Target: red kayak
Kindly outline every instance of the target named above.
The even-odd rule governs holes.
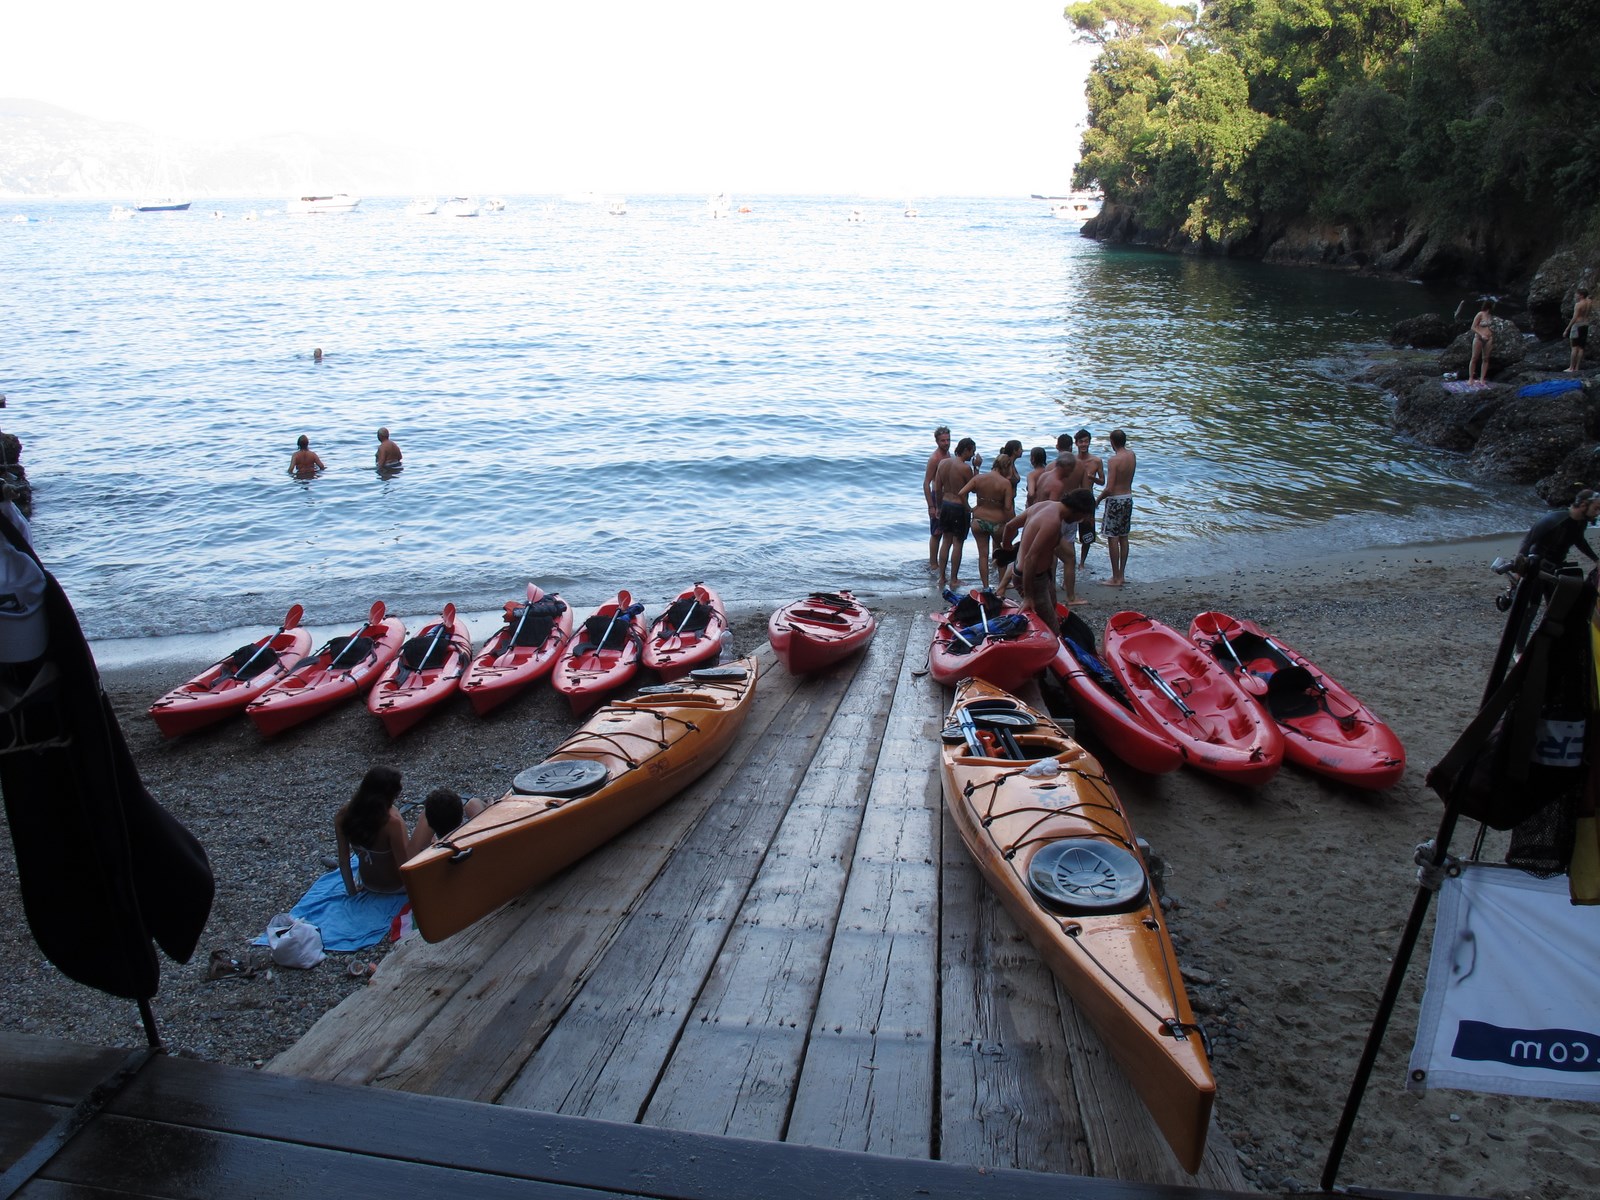
[[[679,594],[651,626],[645,640],[642,655],[643,666],[656,672],[664,682],[675,681],[696,668],[715,665],[721,646],[722,634],[728,627],[724,609],[718,594],[697,582],[692,588]]]
[[[1036,614],[1023,611],[1014,601],[1003,601],[991,592],[975,590],[962,598],[946,592],[953,605],[946,613],[935,615],[936,624],[929,652],[929,668],[935,681],[950,687],[965,678],[977,678],[1013,694],[1054,659],[1061,646],[1056,637]]]
[[[1393,787],[1405,772],[1405,750],[1395,733],[1350,693],[1292,647],[1271,636],[1253,622],[1215,611],[1198,614],[1189,627],[1189,638],[1208,653],[1248,693],[1259,701],[1283,732],[1287,760],[1352,786],[1377,790]]]
[[[404,642],[398,655],[389,662],[367,695],[367,708],[379,718],[390,737],[396,737],[408,730],[445,698],[456,692],[472,653],[470,632],[464,622],[458,619],[454,605],[446,603],[439,621],[423,627],[419,634]]]
[[[1184,750],[1189,764],[1225,779],[1254,787],[1268,782],[1280,769],[1284,754],[1284,738],[1264,710],[1209,657],[1171,627],[1137,612],[1118,612],[1108,620],[1104,644],[1104,656],[1144,717],[1169,733]]]
[[[805,599],[781,607],[772,614],[768,623],[769,640],[775,655],[793,675],[801,676],[823,669],[864,647],[871,639],[877,627],[876,617],[847,590],[835,593],[813,592]]]
[[[1106,663],[1096,656],[1093,629],[1064,605],[1056,605],[1061,625],[1060,647],[1050,666],[1071,698],[1074,715],[1082,720],[1102,743],[1128,765],[1150,774],[1163,774],[1177,769],[1185,759],[1179,743],[1158,725],[1146,718],[1134,704],[1132,697]]]
[[[197,676],[166,693],[150,707],[149,712],[163,735],[170,738],[202,728],[234,715],[281,678],[310,651],[311,635],[299,626],[304,610],[298,603],[289,609],[279,630],[238,649]]]
[[[403,622],[398,617],[388,617],[382,600],[375,602],[365,623],[351,635],[336,637],[304,660],[248,705],[245,711],[264,735],[270,736],[320,715],[369,687],[398,652],[406,634]]]
[[[470,663],[460,682],[460,690],[466,695],[478,715],[485,715],[549,672],[572,630],[572,609],[556,594],[546,594],[531,581],[527,586],[527,603],[521,605],[509,600],[505,606],[505,622]]]
[[[602,605],[567,641],[553,669],[552,684],[557,691],[566,695],[574,712],[581,714],[594,707],[608,693],[626,684],[638,670],[646,630],[642,604],[634,604],[630,594],[624,590],[612,601]]]

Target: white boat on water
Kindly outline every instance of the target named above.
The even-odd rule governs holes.
[[[492,213],[505,211],[506,203],[503,198],[492,197],[484,201],[483,207],[483,211]]]
[[[286,201],[286,213],[293,215],[300,214],[347,212],[357,208],[361,198],[342,193],[327,195],[308,195]]]
[[[622,216],[627,215],[627,202],[623,199],[619,198],[611,201],[608,207],[608,213],[613,216]]]
[[[438,201],[434,198],[419,198],[412,199],[406,206],[405,213],[412,216],[435,215],[438,210]]]
[[[1103,193],[1083,191],[1069,193],[1066,197],[1054,198],[1051,203],[1051,213],[1053,217],[1074,222],[1081,225],[1101,213],[1104,201]]]
[[[443,202],[439,207],[439,215],[443,216],[466,217],[477,217],[480,211],[478,203],[469,197],[462,197],[458,196]]]
[[[168,198],[142,200],[136,207],[138,212],[187,211],[193,201]]]

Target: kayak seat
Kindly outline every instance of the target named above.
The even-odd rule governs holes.
[[[452,643],[449,636],[438,637],[436,631],[408,639],[403,645],[400,654],[401,664],[410,671],[437,669],[445,665],[452,651]]]
[[[343,668],[353,666],[363,661],[371,653],[374,643],[372,638],[358,635],[348,637],[338,637],[330,640],[320,653],[331,653],[330,668]]]
[[[1000,615],[1003,609],[1003,602],[991,592],[982,592],[980,598],[975,598],[969,594],[958,599],[950,611],[950,622],[960,627],[982,622],[985,617],[992,619]]]
[[[633,633],[631,622],[620,616],[615,620],[609,615],[604,616],[596,615],[585,620],[579,646],[580,650],[592,653],[601,650],[619,650],[626,646]]]
[[[1147,894],[1147,880],[1143,865],[1135,854],[1116,843],[1089,838],[1063,838],[1049,843],[1035,853],[1028,867],[1027,880],[1031,891],[1045,908],[1064,914],[1116,913],[1140,906]]]
[[[1275,720],[1284,721],[1307,717],[1318,711],[1321,701],[1320,691],[1315,678],[1307,668],[1296,665],[1282,668],[1273,672],[1267,683],[1265,703]]]
[[[701,633],[706,630],[712,615],[709,605],[697,601],[691,597],[687,599],[680,598],[671,604],[664,615],[663,620],[668,628],[681,633]]]
[[[226,661],[226,674],[237,680],[247,680],[253,678],[278,662],[278,655],[268,650],[263,650],[254,643],[240,647],[229,655]]]
[[[508,622],[514,633],[512,645],[523,647],[540,646],[547,640],[561,614],[566,608],[565,603],[557,599],[542,599],[523,607]]]

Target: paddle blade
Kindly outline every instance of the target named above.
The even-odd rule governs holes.
[[[386,615],[386,607],[385,602],[380,599],[374,602],[369,612],[367,623],[370,625],[375,625],[381,623],[384,619]]]
[[[304,613],[303,607],[297,603],[292,606],[287,612],[281,627],[284,631],[296,628],[303,617]]]
[[[619,611],[627,608],[631,605],[632,601],[631,593],[626,590],[618,590],[616,601],[616,607]]]
[[[698,603],[705,604],[709,604],[710,597],[702,582],[697,582],[694,586],[694,596]]]
[[[453,628],[457,611],[453,602],[445,605],[441,613],[442,622],[445,627],[449,628]]]
[[[543,591],[535,583],[530,581],[527,585],[526,590],[526,597],[529,602],[534,602],[543,597]]]

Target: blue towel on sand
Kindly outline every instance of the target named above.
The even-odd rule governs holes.
[[[324,950],[330,952],[350,952],[379,944],[389,938],[395,919],[409,903],[405,893],[383,894],[362,891],[353,896],[347,895],[339,871],[333,870],[320,877],[290,911],[292,915],[303,919],[317,927],[321,935]],[[255,939],[255,944],[266,945],[265,934]]]

